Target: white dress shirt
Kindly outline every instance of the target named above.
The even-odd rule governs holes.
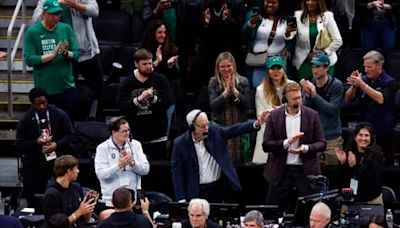
[[[295,133],[300,132],[301,126],[301,110],[300,108],[298,113],[294,115],[290,115],[285,108],[285,122],[286,126],[287,138],[288,138],[292,137]],[[288,153],[286,164],[291,165],[302,165],[302,162],[299,154]],[[298,148],[300,145],[298,140],[289,145],[288,140],[284,140],[284,147],[289,148],[287,149],[294,148]],[[285,146],[285,142],[287,143]]]
[[[214,182],[220,179],[221,175],[221,169],[215,160],[207,150],[204,143],[204,139],[199,142],[198,142],[193,139],[194,145],[196,151],[197,159],[198,157],[200,184],[206,184]]]

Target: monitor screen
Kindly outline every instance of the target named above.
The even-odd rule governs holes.
[[[349,206],[349,214],[350,214],[352,218],[352,222],[357,223],[359,223],[355,225],[367,226],[369,222],[371,216],[378,215],[384,216],[384,206],[382,205],[371,204],[367,204],[361,203],[363,204],[353,204]],[[357,217],[358,215],[357,219],[353,219]]]
[[[264,224],[277,224],[278,222],[279,217],[281,217],[280,213],[279,212],[278,205],[247,205],[246,204],[245,209],[243,216],[248,212],[252,210],[255,210],[260,211],[264,218]]]
[[[231,224],[240,224],[240,205],[238,204],[217,203],[210,203],[210,214],[209,219],[210,219],[215,222],[220,224],[224,224],[224,226],[228,222]]]
[[[169,218],[171,222],[180,222],[184,220],[188,219],[188,212],[187,207],[188,209],[188,203],[186,202],[182,203],[174,202],[169,202]]]
[[[317,203],[321,201],[327,204],[330,208],[332,213],[331,218],[335,218],[337,215],[339,205],[340,206],[338,201],[340,194],[339,189],[334,189],[336,190],[330,190],[322,194],[318,193],[306,196],[298,197],[295,210],[295,214],[294,225],[299,226],[305,226],[309,224],[309,217],[312,207]]]

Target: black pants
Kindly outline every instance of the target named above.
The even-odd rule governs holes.
[[[209,183],[205,184],[201,184],[199,187],[199,197],[206,200],[211,203],[222,203],[223,201],[223,192],[224,186],[223,181],[220,177],[220,179],[214,182]]]
[[[78,82],[78,77],[80,73],[85,79],[87,84],[92,90],[94,94],[94,98],[98,100],[101,95],[101,94],[103,86],[103,74],[100,56],[99,54],[90,59],[80,62],[74,62],[73,68],[74,74],[75,82]]]
[[[280,211],[288,210],[289,206],[289,195],[294,187],[296,187],[297,197],[311,194],[316,193],[316,190],[312,189],[304,173],[303,165],[286,165],[284,173],[279,183],[275,185],[270,184],[268,190],[266,200],[266,204],[274,205],[278,205]]]

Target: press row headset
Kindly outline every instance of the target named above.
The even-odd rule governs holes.
[[[195,115],[191,124],[189,127],[189,129],[191,132],[195,131],[195,124],[196,120],[198,117],[202,112],[203,111],[199,111],[199,112],[195,114],[197,115]]]

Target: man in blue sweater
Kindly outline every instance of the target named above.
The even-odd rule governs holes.
[[[343,140],[341,136],[341,126],[340,111],[343,100],[343,95],[344,89],[342,83],[337,79],[328,74],[330,62],[328,57],[324,54],[320,54],[313,57],[311,61],[312,65],[313,79],[312,81],[305,80],[301,80],[300,84],[301,84],[304,94],[304,104],[318,112],[320,118],[327,144],[326,145],[326,151],[319,154],[321,161],[328,165],[337,165],[338,161],[336,157],[334,149],[337,147],[342,148]]]

